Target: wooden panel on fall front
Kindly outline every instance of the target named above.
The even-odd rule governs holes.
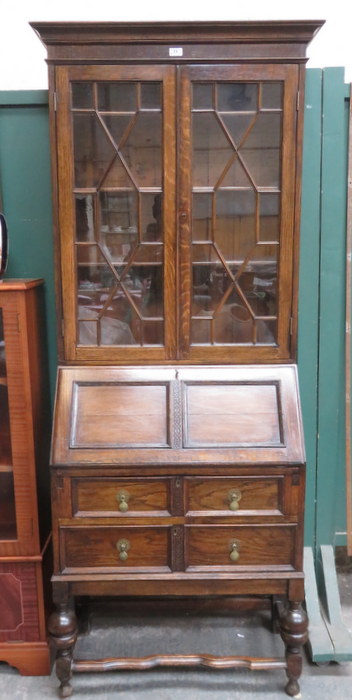
[[[168,391],[167,384],[120,383],[116,382],[104,383],[100,381],[87,383],[75,382],[73,388],[72,413],[72,426],[70,448],[114,447],[169,447],[167,422],[168,408]],[[147,414],[148,420],[144,420]]]
[[[267,445],[273,446],[282,444],[279,407],[278,384],[274,382],[266,384],[253,382],[247,385],[241,382],[222,383],[214,382],[205,382],[201,385],[189,383],[185,385],[186,400],[185,447],[209,446],[218,447],[224,446]]]

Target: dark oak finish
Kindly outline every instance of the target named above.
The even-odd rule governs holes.
[[[160,665],[204,665],[213,668],[286,668],[288,696],[298,694],[302,647],[307,635],[302,564],[305,473],[305,457],[296,369],[298,241],[305,49],[323,22],[297,22],[133,23],[32,23],[48,51],[55,214],[60,358],[51,457],[54,560],[53,595],[56,608],[49,621],[49,631],[57,653],[57,673],[62,697],[70,696],[72,672],[151,668]],[[131,659],[74,660],[77,631],[74,596],[237,596],[237,606],[246,610],[278,603],[276,617],[286,650],[286,659],[168,655]]]
[[[47,641],[45,616],[47,605],[45,590],[50,574],[47,570],[50,561],[48,492],[49,440],[48,409],[44,403],[43,382],[45,376],[40,333],[42,280],[4,280],[0,284],[1,348],[0,388],[2,393],[0,424],[0,607],[1,611],[0,630],[0,659],[16,667],[23,675],[45,675],[50,673],[50,655]],[[44,499],[39,511],[38,499]]]

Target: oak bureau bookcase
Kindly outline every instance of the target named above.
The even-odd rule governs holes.
[[[57,650],[57,672],[63,697],[70,695],[72,671],[154,667],[158,664],[287,669],[287,695],[298,694],[302,646],[307,636],[302,564],[304,491],[304,450],[296,369],[298,237],[305,50],[322,21],[247,23],[32,23],[48,50],[57,264],[58,321],[60,356],[52,447],[52,486],[54,557],[53,592],[56,608],[49,622],[49,632]],[[270,604],[286,648],[285,659],[262,659],[237,656],[186,655],[85,661],[72,656],[78,630],[73,598],[83,596],[235,596],[239,604]]]

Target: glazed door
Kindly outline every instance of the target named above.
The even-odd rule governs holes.
[[[61,269],[65,359],[71,361],[127,362],[143,360],[158,361],[175,357],[176,349],[175,324],[175,92],[175,69],[171,66],[92,66],[58,68],[56,89],[59,96],[57,108],[59,205],[59,221],[61,248]]]
[[[8,350],[4,331],[3,310],[0,306],[0,546],[2,541],[10,541],[17,540],[17,529],[13,462],[11,441],[10,420],[8,387],[7,362],[7,356]]]
[[[296,103],[298,74],[296,66],[194,66],[181,68],[180,177],[180,226],[181,260],[180,332],[179,341],[181,358],[202,362],[210,361],[245,362],[269,361],[290,357],[290,319],[292,311],[293,257],[293,234],[295,210],[296,138]]]

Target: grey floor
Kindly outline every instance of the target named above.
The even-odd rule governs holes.
[[[158,653],[203,653],[266,656],[282,656],[282,644],[279,636],[271,633],[268,612],[256,613],[247,618],[237,616],[231,600],[219,610],[210,603],[194,607],[194,603],[188,601],[164,609],[162,603],[156,607],[154,603],[145,606],[142,622],[137,604],[127,602],[118,612],[115,604],[92,603],[84,609],[82,630],[76,648],[76,656],[81,658],[138,655],[143,656]],[[143,672],[75,673],[73,680],[73,697],[77,700],[121,698],[129,700],[246,700],[253,698],[267,700],[284,700],[285,671],[257,671],[237,670],[217,671],[206,669],[159,669]],[[300,694],[304,700],[322,700],[326,699],[345,700],[352,698],[352,662],[319,666],[312,664],[305,654]],[[57,696],[57,682],[54,671],[50,677],[24,677],[4,663],[0,663],[0,700],[54,700]],[[352,633],[352,567],[347,567],[338,573],[342,608],[346,626]],[[116,621],[120,630],[116,634]]]

